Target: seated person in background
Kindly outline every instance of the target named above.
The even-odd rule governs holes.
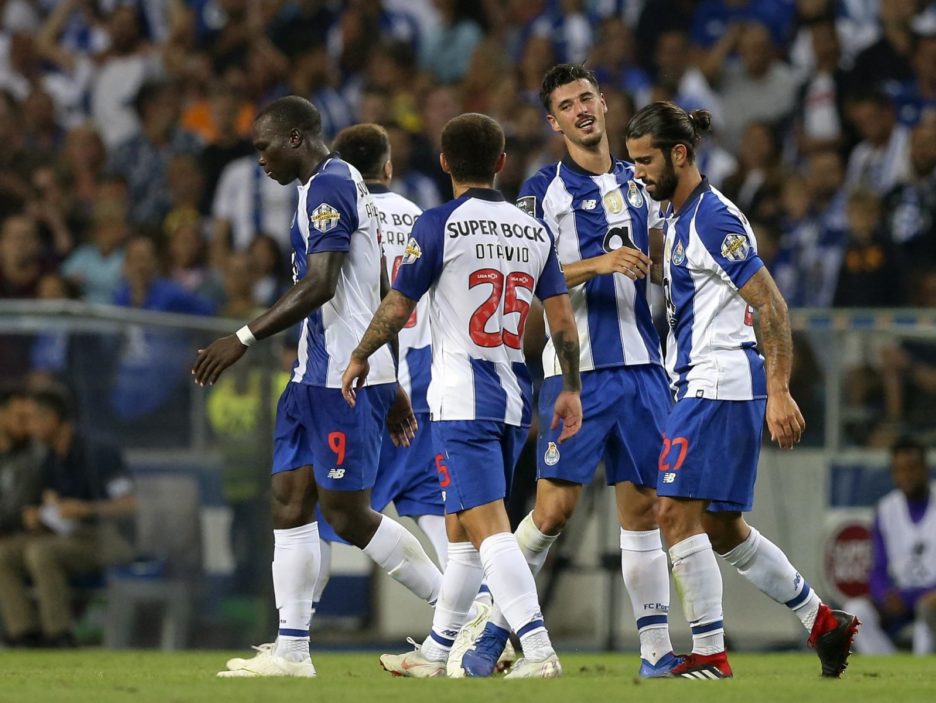
[[[70,404],[63,394],[52,388],[34,393],[31,415],[32,436],[50,449],[42,467],[42,503],[28,507],[23,511],[24,535],[0,543],[0,609],[7,640],[14,644],[41,643],[50,646],[71,646],[74,642],[72,634],[70,577],[131,560],[131,544],[119,533],[117,521],[134,513],[137,506],[132,485],[118,448],[92,441],[82,436],[72,420]],[[33,583],[38,601],[38,612],[28,594],[27,578]]]
[[[936,651],[936,525],[936,483],[930,483],[924,445],[906,436],[898,440],[891,448],[891,472],[896,488],[879,501],[872,531],[873,563],[869,581],[870,598],[853,599],[843,606],[862,620],[863,630],[853,645],[857,652],[867,654],[890,654],[895,652],[894,637],[907,625],[913,622],[913,653],[921,656]]]
[[[0,545],[7,538],[23,531],[22,512],[26,506],[37,503],[40,495],[40,470],[44,452],[40,445],[32,440],[30,433],[30,412],[32,405],[28,392],[22,388],[14,387],[3,391],[0,397]]]

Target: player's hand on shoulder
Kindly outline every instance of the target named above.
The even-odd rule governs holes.
[[[556,442],[561,443],[577,434],[582,427],[583,415],[580,393],[576,391],[562,391],[557,397],[554,407],[554,414],[550,429],[555,430],[562,422],[562,430]]]
[[[805,421],[797,404],[788,391],[775,393],[769,393],[767,402],[766,417],[771,439],[784,449],[790,449],[799,442],[805,427]]]
[[[369,363],[367,360],[352,356],[347,367],[342,375],[341,384],[342,395],[350,406],[354,407],[356,403],[356,391],[364,386],[369,372]]]
[[[409,447],[418,427],[417,419],[412,409],[410,400],[404,389],[398,383],[396,397],[388,412],[386,421],[391,440],[396,447]]]
[[[199,385],[213,385],[218,379],[221,373],[240,359],[248,348],[234,335],[229,335],[213,341],[207,348],[198,350],[198,355],[192,370],[195,382]]]
[[[649,273],[651,262],[650,258],[640,250],[629,247],[621,247],[598,257],[597,263],[599,274],[621,273],[634,280],[644,279]]]

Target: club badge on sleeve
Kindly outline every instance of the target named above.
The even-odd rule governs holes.
[[[327,203],[323,203],[314,209],[310,217],[310,225],[316,230],[324,234],[332,230],[338,223],[341,217],[339,211]]]
[[[535,217],[536,196],[525,196],[520,198],[516,202],[516,206],[526,214],[532,217]]]
[[[721,255],[726,259],[733,261],[742,261],[747,258],[750,250],[750,245],[747,236],[743,234],[728,234],[724,239],[721,245]]]
[[[411,264],[416,262],[422,255],[421,248],[415,238],[411,236],[408,240],[403,252],[403,257],[400,264]]]

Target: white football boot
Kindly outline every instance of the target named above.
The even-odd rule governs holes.
[[[561,676],[562,670],[560,663],[556,654],[554,653],[540,661],[532,661],[525,657],[518,659],[513,665],[504,678],[509,679],[532,678],[557,678]]]
[[[379,657],[380,664],[385,670],[395,676],[419,678],[429,678],[446,677],[446,661],[432,661],[423,656],[420,645],[411,638],[407,638],[407,642],[414,646],[414,650],[400,655],[384,654]]]
[[[276,646],[275,640],[274,642],[251,646],[257,653],[253,657],[247,658],[241,658],[237,657],[229,659],[226,663],[226,668],[233,671],[239,669],[252,662],[260,658],[271,656]]]

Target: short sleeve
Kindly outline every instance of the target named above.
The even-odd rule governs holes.
[[[352,178],[329,173],[314,177],[309,187],[306,202],[309,236],[307,244],[306,254],[335,251],[346,252],[350,250],[351,237],[359,225],[357,202],[358,195],[356,185]]]
[[[568,289],[558,257],[555,242],[551,234],[548,235],[551,243],[545,264],[536,285],[535,294],[541,301],[554,296],[568,293]]]
[[[700,212],[697,216],[695,226],[698,237],[711,258],[706,262],[694,262],[702,268],[710,270],[724,279],[737,289],[743,287],[757,271],[765,265],[756,252],[756,243],[749,227],[738,215],[725,208],[719,208],[711,213]]]
[[[404,249],[403,256],[392,286],[396,290],[412,300],[419,300],[439,277],[443,267],[444,241],[444,216],[430,210],[422,214],[416,221]]]
[[[517,207],[530,216],[542,221],[544,217],[543,201],[548,187],[548,180],[543,173],[538,173],[528,179],[522,184],[516,203]]]

